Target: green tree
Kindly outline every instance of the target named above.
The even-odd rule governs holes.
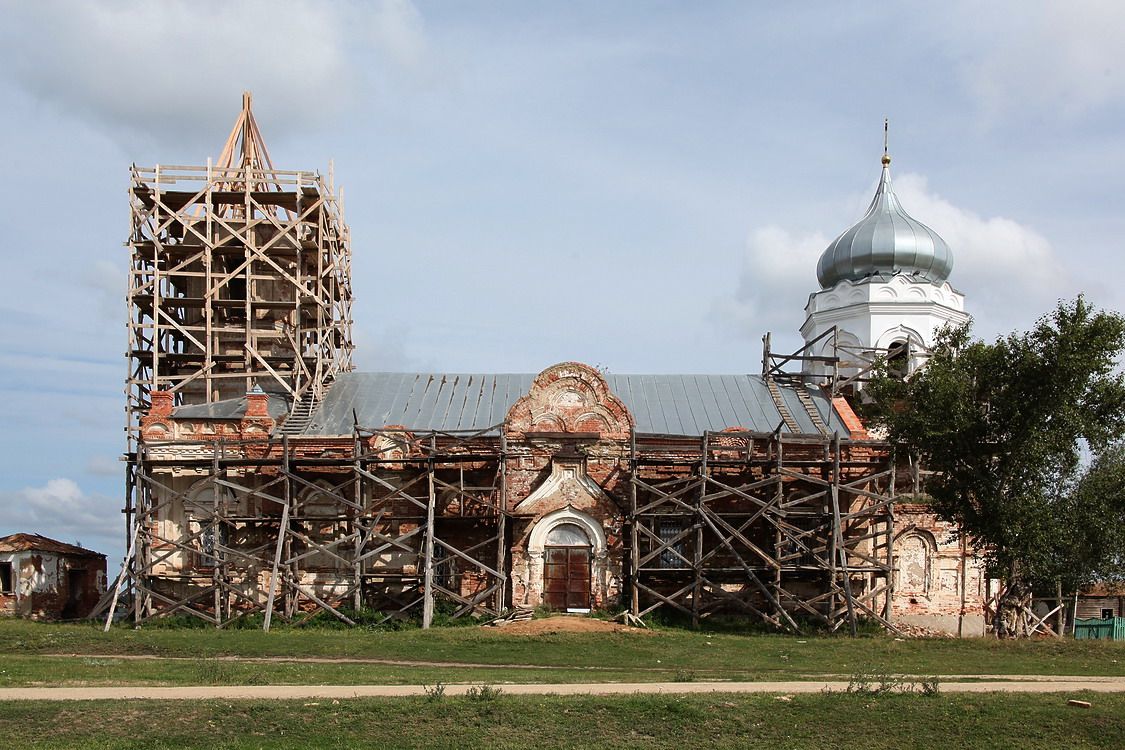
[[[906,381],[885,376],[873,381],[867,392],[873,401],[868,413],[888,429],[889,438],[899,451],[917,456],[931,475],[924,486],[935,511],[971,537],[993,573],[1005,581],[996,628],[1001,635],[1020,631],[1033,588],[1054,589],[1055,581],[1064,580],[1070,589],[1110,570],[1125,548],[1125,455],[1112,447],[1125,428],[1125,377],[1116,368],[1125,346],[1125,317],[1092,309],[1082,297],[1061,304],[1026,333],[1014,333],[990,343],[972,339],[969,325],[944,332],[933,349],[926,367]],[[1084,451],[1099,458],[1083,477]]]
[[[1061,513],[1064,523],[1060,533],[1060,547],[1062,551],[1055,565],[1061,570],[1059,577],[1070,592],[1092,580],[1125,581],[1125,445],[1118,444],[1102,451],[1067,495]]]

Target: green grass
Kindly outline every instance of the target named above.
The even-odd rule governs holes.
[[[379,685],[410,685],[443,683],[546,683],[684,681],[685,670],[669,669],[650,670],[553,668],[549,669],[493,668],[451,665],[431,666],[405,666],[380,664],[238,661],[211,659],[156,659],[127,660],[111,656],[83,657],[36,655],[4,655],[0,660],[0,687],[149,685],[156,686],[193,685]],[[716,671],[692,670],[693,680],[743,680],[768,679],[765,675],[736,670]]]
[[[512,635],[502,629],[456,628],[378,632],[359,630],[281,629],[268,633],[252,630],[217,631],[209,629],[113,628],[108,634],[91,625],[59,625],[7,620],[0,622],[0,661],[0,684],[153,684],[400,683],[490,681],[546,682],[675,680],[679,674],[691,673],[695,679],[790,679],[829,674],[848,676],[863,669],[924,675],[989,674],[1125,675],[1125,643],[1068,640],[1002,641],[991,639],[895,639],[887,636],[849,637],[713,634],[671,629],[648,632],[596,633],[555,633],[533,636]],[[217,662],[207,660],[207,656],[364,658],[434,662],[431,666]],[[189,658],[193,661],[81,658],[99,656],[146,655]],[[502,665],[536,665],[555,669],[518,669]],[[80,655],[76,658],[54,658],[46,655]],[[492,668],[465,665],[499,665]]]
[[[486,700],[465,697],[296,701],[0,702],[0,733],[7,746],[26,748],[274,748],[317,747],[424,748],[709,748],[928,748],[950,746],[964,750],[1018,747],[1102,748],[1117,746],[1125,733],[1125,695],[1080,695],[1093,703],[1093,709],[1068,708],[1065,695],[984,694],[980,695],[796,695],[785,701],[769,695],[621,696],[611,697],[501,696]]]

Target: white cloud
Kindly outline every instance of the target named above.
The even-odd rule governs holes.
[[[1068,2],[1029,3],[1021,1],[1013,4],[972,2],[962,4],[959,13],[942,13],[948,22],[956,24],[948,31],[957,42],[969,41],[969,47],[962,52],[961,72],[971,92],[979,99],[988,116],[1031,110],[1052,111],[1074,116],[1125,98],[1125,67],[1121,63],[1121,35],[1125,25],[1125,5],[1115,0],[1072,0]]]
[[[86,494],[74,480],[66,478],[49,479],[44,486],[0,491],[0,504],[3,526],[15,532],[37,533],[66,542],[81,540],[84,546],[103,552],[114,551],[123,544],[124,529],[120,514],[121,500],[98,494]]]
[[[796,332],[803,321],[803,309],[809,294],[817,289],[815,270],[818,258],[831,239],[819,232],[799,233],[772,225],[752,230],[748,238],[744,260],[734,298],[721,301],[718,312],[751,338],[771,332],[775,349],[796,349],[801,343]]]
[[[62,2],[13,3],[7,10],[12,71],[20,83],[34,95],[78,114],[92,117],[105,126],[131,131],[153,131],[178,143],[200,133],[211,134],[233,119],[242,89],[252,88],[271,109],[271,122],[307,124],[333,112],[346,77],[340,50],[340,23],[330,5],[301,2],[288,3],[282,12],[268,0],[231,3],[172,0],[163,2],[66,3]]]
[[[357,325],[353,332],[353,337],[356,347],[353,362],[360,371],[386,371],[399,372],[424,371],[434,368],[415,357],[412,344],[416,339],[411,322],[404,321],[399,327],[385,326]],[[368,314],[366,320],[374,320],[378,318],[378,314]]]
[[[977,334],[990,336],[1031,325],[1038,316],[1048,311],[1060,297],[1071,297],[1078,292],[1078,282],[1062,262],[1048,239],[1031,227],[1004,217],[982,217],[973,211],[956,206],[929,189],[926,178],[916,174],[906,174],[896,180],[894,188],[903,205],[911,215],[937,231],[947,242],[953,251],[954,261],[951,283],[966,294],[966,307],[976,320]]]
[[[951,283],[966,294],[966,307],[976,320],[977,335],[989,336],[1029,326],[1039,315],[1049,310],[1058,298],[1077,294],[1077,282],[1060,260],[1049,240],[1032,228],[1003,217],[985,217],[955,205],[929,189],[925,176],[906,174],[896,179],[894,190],[909,214],[936,230],[949,243],[955,257]],[[799,232],[773,225],[751,230],[735,295],[719,303],[719,311],[750,338],[770,330],[781,349],[790,341],[800,344],[795,332],[803,320],[803,309],[808,295],[818,289],[815,274],[817,260],[832,238],[819,232]]]
[[[85,466],[86,472],[95,476],[110,477],[116,477],[121,476],[124,472],[124,465],[114,457],[106,454],[98,454],[89,458]]]
[[[280,5],[270,0],[246,0],[237,4],[215,0],[180,0],[73,3],[49,0],[26,3],[2,0],[5,26],[0,32],[0,68],[36,99],[54,104],[67,114],[91,120],[114,138],[144,136],[163,145],[217,148],[233,121],[243,90],[253,90],[260,115],[269,120],[269,133],[299,130],[334,120],[362,94],[364,67],[351,58],[350,44],[380,52],[385,68],[417,68],[429,50],[420,16],[408,0],[351,5],[295,0]]]

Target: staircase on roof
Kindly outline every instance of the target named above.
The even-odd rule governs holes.
[[[799,400],[816,428],[822,435],[826,435],[830,434],[828,428],[807,389],[803,387],[796,387],[794,390]]]
[[[765,378],[767,387],[775,405],[787,429],[791,432],[796,433],[800,432],[800,428],[794,419],[784,399],[780,389],[776,381],[771,377]]]
[[[314,389],[310,389],[297,401],[293,405],[287,417],[276,433],[283,435],[298,435],[304,433],[310,424],[313,416],[323,397],[330,390],[332,382],[331,378],[320,391],[322,395],[318,396]]]

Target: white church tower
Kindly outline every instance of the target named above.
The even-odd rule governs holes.
[[[947,282],[954,261],[949,246],[936,232],[907,214],[892,190],[889,155],[884,147],[882,174],[872,202],[863,218],[836,238],[818,259],[817,275],[821,290],[810,295],[801,332],[807,345],[824,335],[810,353],[840,357],[841,375],[857,372],[877,352],[893,359],[900,358],[907,373],[921,365],[938,332],[945,326],[956,326],[969,319],[964,310],[964,296]],[[829,333],[834,326],[837,330],[835,337]]]

